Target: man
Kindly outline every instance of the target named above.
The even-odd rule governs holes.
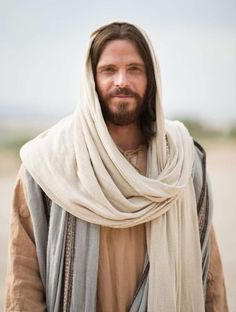
[[[12,219],[11,252],[7,290],[6,311],[114,311],[118,312],[129,311],[227,311],[227,307],[221,262],[211,222],[212,204],[205,172],[205,155],[203,149],[193,141],[187,130],[181,123],[165,121],[162,110],[159,66],[150,42],[145,33],[129,23],[111,23],[100,28],[92,35],[85,62],[85,69],[80,88],[79,105],[74,115],[66,118],[24,146],[21,151],[22,165],[16,185]]]

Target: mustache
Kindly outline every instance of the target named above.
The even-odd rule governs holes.
[[[127,87],[121,88],[122,87],[117,87],[109,93],[109,97],[123,95],[128,96],[132,96],[136,97],[138,95],[136,94],[138,93],[134,92],[128,88]]]

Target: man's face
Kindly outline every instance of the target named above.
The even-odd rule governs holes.
[[[96,68],[96,78],[95,76],[97,90],[103,113],[105,120],[117,125],[124,126],[136,122],[138,119],[142,108],[147,86],[147,78],[145,65],[134,43],[128,40],[119,39],[107,43],[101,55]]]

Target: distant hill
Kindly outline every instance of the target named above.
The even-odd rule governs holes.
[[[39,105],[34,104],[30,105],[26,104],[21,104],[10,103],[8,104],[4,103],[0,103],[0,122],[15,120],[23,121],[32,120],[46,120],[50,121],[50,120],[54,121],[59,119],[73,112],[69,110],[67,111],[59,106],[56,110],[54,106],[46,108]]]

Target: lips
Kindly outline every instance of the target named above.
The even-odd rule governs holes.
[[[129,98],[134,96],[131,95],[116,95],[112,96],[112,98]]]

